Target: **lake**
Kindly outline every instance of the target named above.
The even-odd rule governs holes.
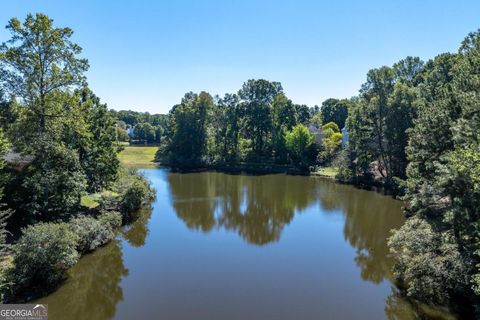
[[[392,283],[391,262],[386,244],[391,229],[400,227],[404,221],[401,202],[375,192],[357,189],[322,178],[284,175],[233,175],[211,172],[185,174],[173,173],[163,169],[142,170],[158,192],[151,208],[144,209],[135,223],[125,228],[115,241],[85,256],[69,272],[69,278],[57,291],[36,302],[48,304],[50,319],[209,319],[415,319],[420,309],[405,301]]]

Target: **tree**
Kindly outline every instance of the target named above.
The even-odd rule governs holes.
[[[77,152],[62,144],[53,143],[44,145],[45,156],[41,158],[35,158],[22,172],[16,179],[21,179],[21,185],[16,187],[12,194],[12,198],[16,203],[15,207],[21,209],[25,213],[29,223],[40,220],[53,220],[59,218],[65,218],[77,211],[81,196],[85,191],[87,187],[87,180],[85,175]]]
[[[379,178],[388,186],[397,192],[401,192],[406,176],[407,157],[405,150],[408,140],[408,131],[414,124],[417,113],[419,94],[417,86],[422,81],[419,75],[423,62],[417,58],[408,57],[395,64],[393,68],[386,67],[370,70],[367,75],[367,82],[363,84],[358,101],[349,103],[347,125],[350,141],[349,151],[354,159],[355,163],[355,171],[368,178],[374,175]]]
[[[307,105],[301,104],[296,104],[295,107],[296,114],[297,116],[297,123],[301,123],[302,124],[307,125],[310,119],[310,110]]]
[[[148,143],[155,143],[156,139],[156,131],[154,127],[150,123],[146,122],[144,123],[139,123],[136,125],[134,130],[135,138],[139,140],[142,140]]]
[[[42,14],[33,15],[29,14],[23,24],[16,18],[12,18],[6,28],[12,33],[12,39],[0,46],[0,66],[3,70],[1,80],[3,89],[6,93],[21,99],[38,120],[35,126],[37,134],[44,134],[48,124],[48,120],[53,119],[57,116],[52,109],[52,105],[56,102],[52,95],[55,91],[85,84],[84,72],[88,69],[88,63],[86,59],[77,58],[83,49],[69,39],[74,32],[69,28],[57,28],[53,26],[53,20]]]
[[[407,290],[408,295],[417,299],[431,303],[447,303],[455,297],[460,297],[478,306],[480,275],[479,239],[480,203],[480,142],[480,109],[478,103],[480,96],[479,82],[480,76],[480,32],[469,34],[462,44],[458,54],[443,54],[428,62],[420,73],[421,79],[421,101],[414,127],[410,132],[410,137],[407,153],[410,162],[407,169],[407,181],[406,198],[409,203],[408,213],[411,217],[407,223],[394,233],[389,243],[392,252],[397,258],[395,273]]]
[[[168,147],[170,162],[175,165],[190,166],[195,166],[200,165],[206,161],[205,157],[207,153],[207,117],[213,107],[213,99],[210,94],[203,92],[196,94],[192,92],[185,94],[181,104],[177,105],[171,110],[172,120],[172,129],[173,135]]]
[[[70,148],[72,144],[77,144],[85,131],[85,122],[76,99],[68,90],[85,84],[84,72],[89,68],[87,60],[78,58],[82,48],[70,41],[72,30],[68,28],[57,28],[53,26],[53,20],[42,14],[28,15],[23,25],[17,18],[12,18],[6,28],[12,33],[12,39],[0,46],[1,88],[11,97],[16,97],[20,103],[17,119],[13,129],[16,134],[10,134],[15,149],[29,155],[33,159],[19,178],[24,179],[18,183],[23,187],[16,189],[16,199],[20,208],[24,208],[31,215],[52,220],[54,214],[65,214],[79,202],[80,195],[85,189],[85,179],[78,154]]]
[[[9,246],[6,241],[8,233],[6,229],[8,220],[12,215],[12,211],[8,209],[3,209],[4,191],[4,186],[8,178],[8,175],[4,171],[5,164],[4,157],[8,151],[9,147],[8,141],[4,137],[2,129],[0,127],[0,255],[4,255],[9,248]]]
[[[241,105],[239,96],[235,94],[225,94],[224,99],[219,99],[214,117],[214,121],[210,125],[210,129],[214,131],[215,141],[214,145],[218,146],[212,149],[217,151],[217,155],[221,162],[227,162],[234,163],[240,160],[241,154],[239,146],[241,120]],[[212,158],[216,156],[213,154]]]
[[[336,123],[332,122],[330,122],[322,126],[322,129],[324,136],[322,143],[325,149],[330,156],[330,157],[334,155],[335,153],[339,149],[341,145],[342,135],[340,132],[339,128]]]
[[[252,156],[256,158],[268,156],[270,147],[271,135],[273,124],[272,113],[273,103],[275,96],[283,91],[281,84],[278,82],[270,82],[266,80],[261,79],[257,80],[248,80],[242,87],[238,94],[240,98],[244,100],[243,106],[244,128],[244,134],[246,138],[251,139],[252,143]]]
[[[120,127],[116,127],[116,131],[117,141],[126,142],[130,141],[130,137],[125,129],[123,129]]]
[[[345,126],[345,122],[348,115],[348,107],[350,106],[350,102],[347,100],[340,100],[331,98],[326,100],[322,104],[322,106],[320,111],[323,123],[333,122],[337,124],[339,128],[343,128]]]
[[[80,95],[80,102],[85,120],[87,130],[82,142],[77,146],[71,146],[78,148],[79,158],[87,179],[88,191],[93,192],[99,191],[109,186],[116,178],[120,164],[117,155],[119,148],[117,144],[116,122],[105,104],[101,104],[99,99],[89,88],[84,88],[77,93]]]
[[[299,167],[304,168],[308,165],[309,162],[308,157],[310,153],[310,149],[314,141],[314,137],[308,130],[304,125],[298,124],[292,130],[287,133],[285,138],[286,142],[286,146],[289,153],[293,161],[297,161],[300,162]]]

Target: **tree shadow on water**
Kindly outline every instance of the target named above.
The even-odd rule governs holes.
[[[54,319],[67,319],[74,320],[79,319],[100,320],[113,318],[116,312],[116,306],[123,298],[123,293],[120,283],[123,278],[129,274],[123,263],[122,256],[122,252],[119,241],[115,240],[105,246],[81,258],[77,264],[68,272],[68,278],[64,284],[57,290],[48,296],[38,300],[34,303],[48,304],[49,310],[49,318]]]

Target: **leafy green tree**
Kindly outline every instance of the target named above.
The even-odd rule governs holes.
[[[239,95],[234,94],[226,94],[223,99],[218,99],[218,102],[214,112],[213,121],[210,121],[209,130],[216,132],[213,134],[215,141],[210,151],[217,154],[210,157],[214,158],[217,156],[220,162],[224,162],[235,163],[240,160],[241,155],[239,143],[241,124],[241,108]]]
[[[57,28],[53,26],[53,21],[43,14],[28,15],[23,25],[17,18],[12,18],[6,28],[13,34],[11,40],[1,45],[0,49],[1,87],[10,97],[16,97],[21,105],[14,128],[15,134],[10,134],[14,148],[30,156],[32,160],[22,174],[22,181],[15,195],[19,207],[23,207],[29,215],[50,219],[55,215],[67,213],[77,204],[86,186],[83,170],[77,153],[70,148],[72,143],[78,143],[77,133],[81,135],[85,124],[77,101],[67,90],[85,84],[84,72],[89,68],[87,61],[78,57],[82,49],[70,40],[73,31],[68,28]]]
[[[252,141],[252,157],[257,158],[268,156],[271,149],[271,136],[273,124],[273,103],[275,96],[283,91],[281,84],[278,82],[270,82],[266,80],[260,79],[258,80],[248,80],[242,87],[238,94],[243,101],[243,118],[244,124],[243,129],[244,136]]]
[[[120,163],[117,156],[118,149],[116,127],[116,120],[113,118],[106,105],[100,103],[100,99],[91,92],[88,88],[84,88],[79,92],[81,107],[85,121],[86,132],[80,144],[72,147],[78,148],[79,158],[87,179],[88,191],[93,192],[99,191],[109,186],[116,178]]]
[[[35,158],[23,171],[20,175],[21,183],[12,193],[12,198],[16,203],[16,207],[28,213],[29,223],[33,220],[51,220],[69,215],[75,213],[78,208],[81,195],[85,192],[87,185],[87,180],[83,171],[81,163],[77,153],[73,150],[61,144],[51,143],[53,144],[44,144],[44,148],[45,156],[41,158]]]
[[[306,127],[301,124],[297,124],[291,131],[287,132],[285,139],[287,149],[291,157],[294,162],[300,162],[300,167],[308,166],[309,160],[309,156],[311,153],[311,148],[314,140],[314,136],[310,133]]]
[[[85,84],[84,72],[88,69],[88,63],[86,59],[81,59],[77,57],[83,50],[69,39],[74,32],[69,28],[57,28],[53,26],[53,20],[42,14],[33,15],[29,14],[23,24],[16,18],[12,18],[6,27],[12,34],[11,40],[0,45],[0,66],[3,71],[1,76],[2,88],[6,93],[21,99],[38,120],[32,126],[38,135],[45,134],[49,121],[54,119],[58,116],[51,107],[57,103],[52,95],[55,91]]]
[[[350,138],[349,149],[352,156],[355,160],[355,174],[360,174],[368,179],[373,175],[380,177],[386,185],[401,192],[399,188],[403,186],[406,176],[407,156],[405,150],[408,140],[408,130],[413,127],[417,112],[419,101],[419,90],[417,86],[422,80],[420,74],[423,64],[418,58],[408,57],[395,64],[393,68],[387,67],[370,70],[367,76],[367,82],[362,86],[360,98],[356,101],[350,101],[348,109],[347,127]]]
[[[162,142],[162,137],[164,134],[164,127],[160,125],[158,125],[154,127],[155,133],[155,143],[159,143],[158,144]]]
[[[210,94],[203,92],[196,94],[190,92],[185,95],[181,104],[177,105],[171,110],[172,120],[172,131],[173,135],[168,147],[170,162],[175,165],[192,166],[200,165],[206,161],[205,157],[207,153],[207,117],[213,107],[214,101]]]
[[[340,100],[331,98],[324,101],[320,110],[321,117],[322,119],[322,123],[326,123],[333,122],[337,124],[341,128],[345,127],[345,122],[348,115],[348,109],[351,103],[347,100]]]
[[[421,79],[420,91],[421,100],[415,125],[411,131],[407,152],[409,160],[406,199],[409,203],[408,213],[412,216],[407,223],[394,233],[389,243],[391,250],[397,258],[395,273],[407,290],[408,295],[417,299],[431,303],[447,303],[457,296],[476,304],[478,308],[480,270],[479,247],[480,195],[479,191],[480,173],[479,143],[480,111],[478,103],[480,95],[480,32],[469,34],[462,44],[458,54],[443,54],[428,62],[420,73]]]
[[[306,125],[308,124],[311,116],[310,114],[310,110],[307,105],[301,104],[295,104],[295,109],[297,117],[297,123],[300,123]]]
[[[126,142],[130,141],[130,137],[126,131],[126,130],[120,127],[116,127],[115,132],[116,130],[116,133],[117,141]]]
[[[322,126],[322,130],[324,134],[324,137],[322,142],[325,149],[328,153],[331,157],[332,156],[337,152],[341,145],[342,135],[340,132],[339,128],[336,123],[332,122],[330,122]]]
[[[3,158],[8,151],[9,147],[8,141],[4,137],[2,129],[0,127],[0,255],[4,254],[8,251],[10,247],[6,241],[8,233],[6,229],[8,220],[12,215],[12,211],[8,209],[3,209],[4,193],[4,186],[8,179],[8,175],[4,171],[5,166],[5,162]]]
[[[145,141],[148,143],[155,143],[156,139],[156,131],[153,125],[147,122],[143,123],[140,123],[136,125],[134,131],[135,137],[136,139]]]
[[[7,283],[9,283],[6,294],[9,301],[24,294],[26,290],[37,291],[34,293],[45,293],[50,291],[62,281],[65,277],[66,271],[76,263],[78,259],[78,253],[75,248],[76,248],[78,237],[74,232],[70,231],[66,223],[41,223],[30,226],[22,231],[23,235],[14,247],[14,268],[10,269],[7,274]]]

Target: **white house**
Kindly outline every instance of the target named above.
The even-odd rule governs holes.
[[[130,138],[133,139],[134,137],[134,126],[128,125],[127,126],[126,131]]]
[[[341,129],[342,135],[342,147],[346,147],[349,141],[349,137],[348,132],[346,128],[347,127],[345,127]]]
[[[324,133],[323,133],[322,129],[313,124],[309,124],[311,125],[308,125],[308,129],[311,134],[314,135],[314,140],[315,144],[320,145],[322,142],[323,137]]]

